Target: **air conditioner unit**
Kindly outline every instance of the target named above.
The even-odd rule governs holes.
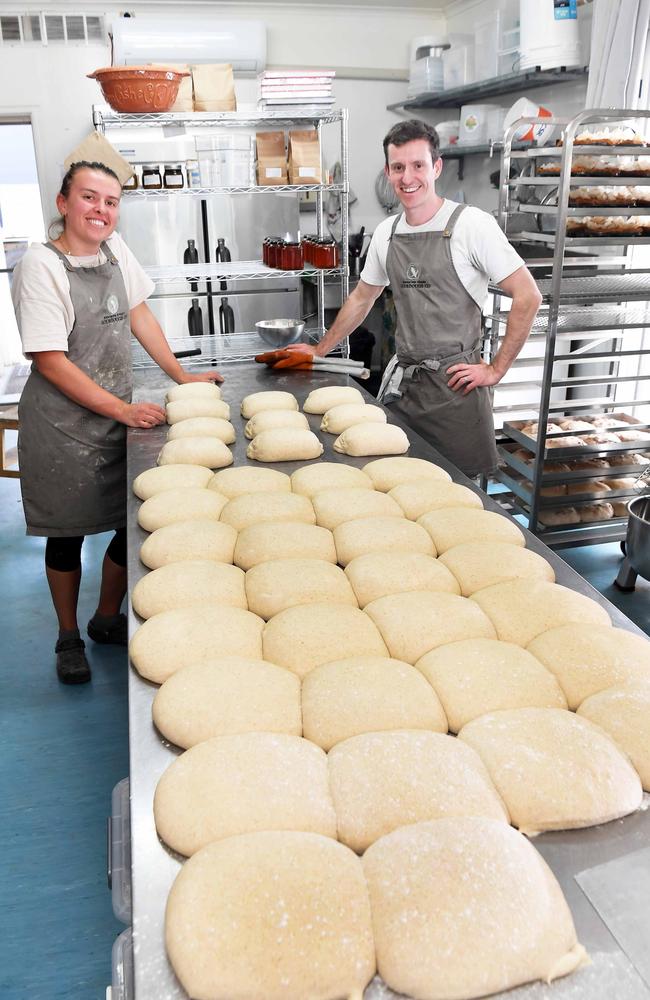
[[[253,76],[263,71],[266,64],[266,26],[260,21],[225,21],[217,17],[199,16],[195,18],[157,18],[139,17],[115,19],[112,23],[113,65],[141,65],[151,63],[230,63],[235,73]]]

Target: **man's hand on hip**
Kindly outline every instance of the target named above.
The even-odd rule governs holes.
[[[460,391],[462,395],[466,395],[478,386],[491,386],[497,384],[501,378],[490,364],[482,362],[476,364],[470,364],[462,363],[454,365],[447,369],[446,375],[451,376],[448,380],[448,386],[455,391]]]

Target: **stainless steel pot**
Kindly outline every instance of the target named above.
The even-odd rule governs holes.
[[[650,496],[642,495],[630,501],[628,505],[629,514],[625,546],[625,557],[614,584],[621,590],[634,590],[637,574],[650,581]]]

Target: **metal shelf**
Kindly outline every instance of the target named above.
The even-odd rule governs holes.
[[[269,345],[263,341],[257,332],[238,332],[230,334],[219,334],[196,337],[188,336],[168,339],[171,350],[175,353],[199,351],[198,355],[186,356],[193,366],[214,366],[244,361],[252,361],[256,355],[269,350]],[[157,368],[156,364],[145,350],[135,341],[132,347],[132,361],[134,369]],[[324,335],[324,330],[316,328],[305,329],[304,340],[315,343]]]
[[[606,206],[569,206],[567,208],[567,215],[572,217],[615,216],[645,216],[650,215],[650,206],[632,206],[628,205]],[[550,204],[538,205],[527,203],[518,204],[518,212],[530,214],[544,214],[553,215],[557,214],[557,205]]]
[[[170,112],[154,114],[122,114],[114,111],[106,105],[93,105],[93,122],[96,128],[102,131],[107,127],[114,128],[150,128],[155,127],[183,129],[188,127],[193,128],[203,128],[252,127],[271,124],[289,128],[297,122],[329,124],[343,121],[345,112],[341,109],[325,109],[307,104],[293,106],[290,111],[286,108],[274,111],[255,109],[230,112]]]
[[[584,302],[588,304],[629,301],[650,301],[650,273],[642,269],[630,269],[624,272],[602,272],[597,275],[563,277],[559,301],[570,303]],[[545,303],[551,302],[552,278],[537,279],[537,284]],[[490,292],[509,298],[506,292],[498,286],[490,286]]]
[[[556,69],[542,70],[537,68],[522,72],[512,73],[434,94],[425,93],[403,101],[388,105],[387,110],[397,111],[433,108],[460,107],[477,99],[560,83],[569,82],[584,78],[587,72],[587,68],[569,69],[561,67]]]
[[[650,245],[650,236],[637,236],[633,235],[627,236],[604,236],[596,236],[564,237],[564,243],[568,249],[581,246],[611,245],[626,246],[637,246]],[[556,234],[535,233],[527,231],[523,231],[517,234],[519,241],[527,241],[555,248],[557,241]],[[620,212],[617,214],[626,214]]]
[[[568,181],[570,186],[629,186],[644,186],[650,184],[650,175],[646,173],[642,175],[601,175],[597,176],[589,175],[572,174]],[[511,188],[516,188],[523,185],[536,186],[545,186],[558,187],[560,176],[559,172],[554,175],[549,174],[539,175],[528,175],[510,179],[507,185]]]
[[[258,185],[227,187],[193,188],[171,189],[172,188],[126,190],[123,195],[129,198],[162,198],[182,196],[205,197],[215,194],[273,194],[310,192],[333,193],[342,193],[348,190],[345,184],[306,184],[304,185]]]
[[[616,309],[595,307],[587,311],[583,308],[565,308],[557,318],[557,338],[580,334],[576,339],[603,339],[600,334],[610,331],[645,328],[650,325],[650,305],[643,307],[635,304],[631,306]],[[533,322],[532,331],[533,337],[537,332],[545,334],[548,326],[548,315],[540,311]],[[488,318],[499,323],[506,323],[508,313],[496,313]]]
[[[322,275],[339,277],[343,272],[341,268],[319,269],[309,265],[300,270],[282,270],[265,266],[260,259],[251,261],[221,262],[206,264],[197,264],[154,266],[144,267],[146,273],[157,285],[170,283],[191,281],[198,282],[219,279],[231,281],[280,278],[285,279],[295,279],[304,276],[312,277]]]
[[[628,156],[637,156],[650,155],[650,145],[646,144],[617,145],[605,144],[579,144],[574,141],[572,152],[574,156],[589,155]],[[512,146],[512,158],[522,159],[529,158],[553,157],[562,158],[564,146],[529,146],[525,151]],[[629,117],[634,117],[637,112],[633,112]],[[540,124],[544,123],[546,119],[540,119]]]

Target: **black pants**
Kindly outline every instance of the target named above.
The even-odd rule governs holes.
[[[81,551],[85,536],[74,536],[72,537],[49,537],[46,544],[45,561],[47,567],[60,572],[73,572],[81,567]],[[125,568],[127,563],[126,528],[117,529],[107,549],[106,554],[117,565]]]

